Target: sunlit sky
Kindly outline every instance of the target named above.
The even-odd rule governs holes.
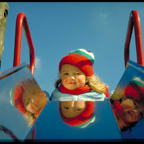
[[[137,10],[140,16],[141,23],[142,35],[144,34],[144,29],[143,25],[144,21],[144,3],[134,2],[89,2],[8,2],[9,7],[4,44],[4,49],[2,59],[1,71],[4,71],[13,67],[14,48],[15,32],[16,18],[18,13],[22,12],[26,15],[33,43],[35,50],[35,71],[34,76],[40,86],[42,90],[47,90],[50,94],[54,89],[54,83],[57,79],[58,67],[59,62],[61,58],[69,53],[69,51],[74,50],[79,48],[83,48],[93,52],[95,56],[95,61],[93,66],[95,74],[99,76],[101,80],[109,86],[109,91],[115,89],[125,69],[124,62],[124,48],[130,13],[133,10]],[[22,38],[21,53],[21,63],[25,62],[29,62],[29,53],[28,46],[25,35],[23,30]],[[134,34],[133,34],[130,47],[130,59],[136,62],[136,52]]]

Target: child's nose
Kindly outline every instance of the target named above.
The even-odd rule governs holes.
[[[32,103],[38,105],[38,100],[34,99],[33,97],[31,100]]]
[[[70,76],[71,79],[75,79],[75,76],[73,75]]]
[[[70,106],[73,107],[74,107],[74,101],[70,101]]]

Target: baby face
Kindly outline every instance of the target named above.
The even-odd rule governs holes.
[[[35,96],[32,94],[26,95],[23,97],[24,105],[27,111],[28,111],[34,114],[36,113],[43,108],[43,107],[46,103],[47,102],[46,95],[44,92],[41,92],[41,95],[39,92],[39,96]]]
[[[122,108],[124,115],[127,121],[131,122],[135,122],[143,118],[144,114],[144,109],[141,104],[137,103],[136,101],[131,98],[126,98],[128,99],[123,100],[120,104]]]
[[[68,90],[72,90],[80,87],[85,85],[86,81],[86,75],[78,68],[72,65],[66,64],[64,64],[61,69],[61,76],[62,82],[65,88],[70,89]]]
[[[86,106],[86,102],[84,101],[63,101],[60,103],[61,105],[62,114],[66,117],[69,118],[73,118],[79,115],[85,110]]]
[[[26,110],[34,114],[38,112],[38,111],[42,109],[47,102],[48,101],[46,97],[46,94],[40,90],[40,88],[34,83],[26,83],[24,87],[24,91],[22,97],[23,102]]]

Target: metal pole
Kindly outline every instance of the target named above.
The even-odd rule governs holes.
[[[14,57],[13,66],[17,66],[20,65],[21,48],[22,30],[22,26],[23,26],[26,38],[28,43],[30,56],[30,69],[33,75],[34,75],[35,63],[35,53],[33,44],[29,28],[26,16],[24,13],[19,13],[17,17],[16,24],[15,39],[14,55]]]
[[[142,40],[141,27],[140,22],[140,18],[138,12],[136,10],[132,10],[134,11],[131,11],[129,23],[128,28],[126,39],[124,50],[124,54],[125,66],[126,67],[127,62],[129,59],[129,58],[130,42],[133,28],[134,26],[135,34],[136,50],[137,54],[137,63],[140,65],[144,66],[143,51]]]

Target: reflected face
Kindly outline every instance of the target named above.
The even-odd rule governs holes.
[[[38,111],[42,109],[47,102],[48,101],[46,97],[46,94],[40,90],[40,88],[35,85],[37,84],[31,83],[27,84],[26,84],[24,88],[24,91],[22,95],[22,99],[26,110],[34,114],[38,112]]]
[[[86,75],[78,68],[72,65],[66,64],[64,64],[61,69],[61,76],[62,82],[65,88],[70,89],[68,90],[72,90],[80,87],[85,85],[86,81]]]
[[[62,114],[66,117],[69,118],[73,118],[79,115],[85,110],[86,106],[86,101],[63,101],[60,103],[61,105]]]
[[[124,113],[124,115],[127,121],[131,122],[135,122],[143,118],[144,114],[144,107],[141,107],[143,106],[131,98],[126,98],[128,99],[123,100],[120,104]]]

